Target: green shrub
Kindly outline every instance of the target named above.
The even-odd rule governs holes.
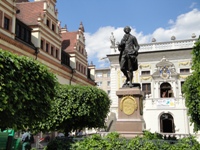
[[[158,139],[163,139],[163,135],[162,135],[158,133],[152,133],[146,130],[144,131],[143,132],[143,139],[149,139],[147,140]]]
[[[54,140],[48,144],[47,149],[48,150],[186,150],[190,149],[192,150],[196,150],[200,149],[200,145],[198,141],[192,136],[184,138],[177,140],[173,140],[173,144],[172,144],[171,140],[167,140],[163,139],[162,135],[161,135],[157,133],[150,133],[149,131],[145,131],[143,136],[137,136],[131,139],[127,139],[123,137],[120,137],[120,134],[116,132],[109,133],[107,136],[103,137],[102,138],[99,134],[95,134],[89,137],[84,138],[84,139],[77,142],[74,142],[74,140],[69,141],[59,140]]]
[[[189,149],[190,150],[199,150],[200,148],[200,143],[194,138],[196,137],[190,136],[188,137],[186,137],[179,140],[178,141],[176,144],[172,145],[172,149],[175,150],[181,150],[179,149],[183,150],[181,149],[185,150]]]
[[[87,150],[92,149],[90,150],[94,149],[97,150],[101,150],[105,148],[107,144],[106,141],[103,140],[99,134],[95,134],[90,137],[85,138],[83,141],[76,142],[73,146],[72,144],[71,150]]]
[[[71,145],[73,142],[74,144],[73,139],[67,138],[56,138],[54,139],[48,143],[47,148],[46,146],[46,150],[69,150],[71,146]]]

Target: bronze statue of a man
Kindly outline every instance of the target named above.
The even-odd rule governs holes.
[[[120,68],[126,78],[126,80],[123,86],[124,87],[128,87],[126,86],[133,87],[133,82],[132,84],[133,76],[133,71],[136,71],[138,68],[138,60],[137,62],[138,51],[140,47],[137,41],[136,37],[130,34],[131,28],[128,26],[127,25],[124,29],[125,34],[124,35],[121,41],[118,46],[118,50],[120,51],[119,61],[120,65]]]

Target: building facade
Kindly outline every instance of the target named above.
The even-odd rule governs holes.
[[[34,2],[30,2],[27,0],[2,0],[0,3],[0,47],[1,49],[10,51],[19,55],[22,55],[33,58],[47,66],[57,76],[58,80],[61,84],[70,84],[91,85],[95,85],[94,78],[92,73],[94,73],[94,66],[88,66],[85,48],[84,34],[82,31],[82,35],[80,38],[80,28],[75,33],[76,39],[70,37],[64,36],[61,30],[60,23],[58,20],[58,11],[56,8],[56,0],[35,0]],[[66,51],[62,48],[65,40],[69,40],[72,45],[76,45],[76,47],[80,47],[80,45],[85,52],[84,58],[82,55],[75,55],[76,59],[83,62],[84,66],[84,70],[80,75],[80,71],[75,67],[74,69],[74,58],[73,54]],[[76,41],[81,41],[82,39],[82,43]]]
[[[189,118],[187,114],[187,109],[185,105],[185,100],[181,88],[185,80],[192,72],[191,67],[192,57],[191,53],[195,42],[197,40],[194,35],[191,39],[181,40],[174,40],[173,37],[171,41],[161,42],[156,42],[155,40],[151,43],[144,44],[140,44],[140,48],[138,58],[138,70],[134,72],[134,77],[133,82],[140,83],[141,89],[145,94],[145,98],[143,102],[143,117],[145,122],[145,126],[144,130],[148,130],[153,133],[155,132],[170,135],[170,134],[180,136],[177,138],[181,137],[186,136],[193,133],[193,127],[190,123]],[[115,92],[121,88],[125,80],[125,78],[120,70],[119,62],[118,58],[120,54],[115,45],[110,45],[111,53],[107,55],[110,62],[110,88],[111,86],[110,96],[112,103],[110,110],[112,117],[108,117],[108,126],[112,118],[114,113],[117,121],[118,119],[118,98]],[[113,123],[112,127],[110,131],[115,131],[115,124]],[[107,70],[107,69],[100,71],[103,72]],[[101,82],[96,79],[96,82]]]
[[[94,65],[90,65],[88,68],[87,53],[87,52],[85,48],[85,39],[84,32],[85,32],[83,24],[81,22],[78,30],[73,32],[69,32],[66,27],[65,27],[61,29],[62,41],[62,48],[61,48],[63,53],[68,53],[70,56],[70,66],[72,70],[72,73],[76,73],[76,74],[79,78],[80,79],[89,78],[94,79],[94,75],[93,73],[89,71],[92,70],[94,71]]]
[[[103,68],[101,69],[95,69],[95,78],[96,86],[100,88],[101,89],[103,89],[110,97],[111,88],[110,77],[111,79],[110,74],[110,68]]]

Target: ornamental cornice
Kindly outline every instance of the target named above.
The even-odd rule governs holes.
[[[141,81],[146,80],[152,80],[152,76],[148,76],[146,77],[140,77],[140,79]]]
[[[192,62],[189,60],[190,61],[179,62],[179,66],[190,66]]]
[[[179,78],[182,79],[186,79],[189,75],[179,75]]]
[[[141,64],[139,65],[140,69],[147,68],[151,69],[151,65],[149,64]]]

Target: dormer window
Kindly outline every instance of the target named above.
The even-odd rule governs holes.
[[[22,26],[21,31],[21,39],[24,40],[25,32],[25,30]]]
[[[20,25],[18,24],[16,24],[16,36],[19,37],[20,35]]]
[[[25,36],[25,41],[29,43],[30,42],[31,32],[27,30],[26,29]]]
[[[44,41],[42,39],[41,42],[40,48],[43,50],[44,50]]]
[[[52,31],[55,31],[55,26],[56,25],[52,24]]]
[[[50,44],[46,43],[46,51],[48,54],[49,50],[49,45]]]
[[[31,29],[27,26],[18,20],[16,20],[16,26],[15,30],[16,38],[21,40],[21,41],[25,42],[29,44],[31,43]]]
[[[56,58],[60,57],[59,56],[58,49],[56,49]]]
[[[4,29],[9,30],[9,26],[10,22],[9,18],[5,17],[4,18]]]
[[[51,46],[51,54],[53,57],[54,53],[54,48],[55,47]]]
[[[46,21],[46,25],[49,27],[50,26],[50,22],[48,18]]]

